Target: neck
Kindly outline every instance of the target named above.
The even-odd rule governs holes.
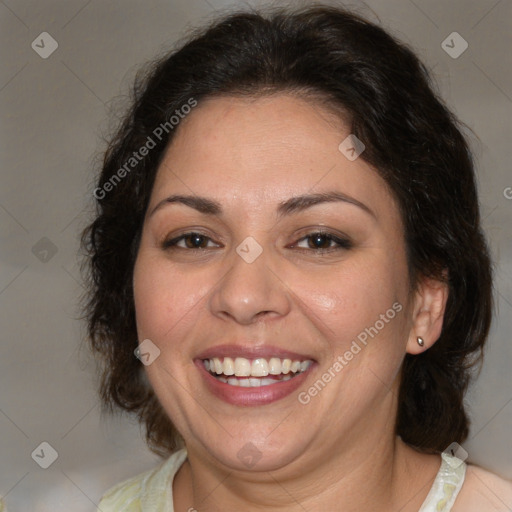
[[[335,445],[334,449],[308,449],[291,464],[273,471],[248,472],[232,470],[205,461],[199,452],[188,449],[188,458],[174,479],[174,500],[176,512],[197,510],[203,512],[221,512],[232,510],[304,512],[304,510],[339,510],[345,512],[354,512],[367,509],[376,512],[394,510],[405,512],[418,509],[426,496],[439,467],[439,457],[420,454],[395,437],[393,421],[385,422],[377,429],[374,422],[366,422],[359,428],[351,429],[351,434]]]

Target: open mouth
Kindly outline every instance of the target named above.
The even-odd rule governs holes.
[[[312,360],[302,360],[282,359],[277,357],[273,357],[269,359],[264,358],[248,359],[242,357],[232,358],[228,357],[220,358],[215,357],[208,359],[203,359],[202,361],[205,368],[209,373],[219,381],[232,386],[247,387],[257,387],[266,386],[289,380],[304,372],[310,367],[313,362]]]

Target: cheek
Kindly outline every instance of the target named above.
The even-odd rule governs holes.
[[[137,327],[139,339],[147,338],[164,341],[177,326],[185,324],[190,320],[186,317],[193,316],[193,312],[201,308],[203,289],[195,283],[194,274],[182,274],[158,255],[154,256],[147,251],[142,251],[135,264],[133,282]]]
[[[379,340],[379,350],[385,345],[393,345],[397,350],[401,350],[399,339],[404,330],[404,315],[407,285],[402,264],[381,254],[347,261],[345,265],[323,271],[322,275],[315,273],[305,273],[295,276],[293,288],[305,306],[305,311],[310,311],[309,317],[315,322],[316,326],[330,342],[331,351],[337,353],[345,350],[359,335],[362,340]]]
[[[388,305],[393,295],[390,283],[386,277],[379,274],[378,268],[374,266],[371,270],[363,267],[359,268],[353,267],[345,268],[341,271],[331,273],[320,291],[318,287],[306,289],[304,294],[314,305],[316,310],[323,312],[327,318],[331,317],[335,321],[339,319],[364,318],[369,314],[374,313],[384,305]]]

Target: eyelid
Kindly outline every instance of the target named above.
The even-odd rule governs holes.
[[[159,245],[164,249],[170,249],[176,247],[180,249],[189,250],[204,250],[207,248],[198,248],[194,249],[188,248],[183,248],[176,245],[183,240],[192,235],[198,235],[203,237],[208,240],[208,244],[210,241],[218,245],[219,243],[214,241],[211,236],[203,232],[199,229],[193,230],[186,231],[176,235],[167,235]]]
[[[312,248],[304,249],[315,252],[330,251],[341,249],[347,250],[353,247],[353,243],[351,239],[347,236],[343,234],[334,234],[328,230],[322,229],[317,228],[310,231],[305,234],[301,238],[297,239],[292,246],[292,248],[302,241],[315,235],[319,235],[324,236],[332,242],[336,242],[337,246],[325,248],[312,249]]]

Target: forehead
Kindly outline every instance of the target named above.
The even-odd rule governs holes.
[[[361,158],[350,160],[339,146],[350,134],[349,129],[340,117],[329,111],[319,102],[282,93],[259,98],[217,97],[202,101],[180,124],[174,138],[168,148],[158,171],[151,202],[154,203],[173,193],[207,195],[226,203],[242,201],[248,208],[285,200],[293,195],[334,190],[351,195],[379,210],[382,215],[396,215],[396,205],[386,183],[372,167]]]

